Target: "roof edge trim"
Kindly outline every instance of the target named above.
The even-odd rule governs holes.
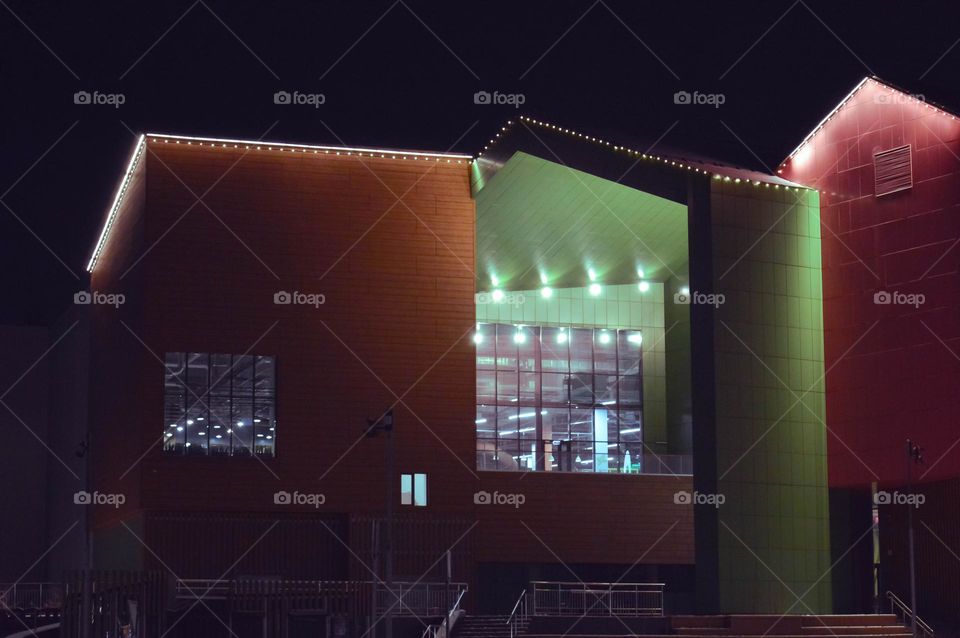
[[[105,244],[118,213],[128,186],[143,154],[146,144],[146,135],[140,134],[114,197],[91,256],[86,267],[87,272],[92,272]]]

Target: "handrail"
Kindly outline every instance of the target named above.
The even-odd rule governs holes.
[[[522,621],[526,619],[527,615],[527,589],[521,590],[521,592],[506,622],[508,624],[510,632],[510,638],[516,638],[517,630],[518,621]]]
[[[465,588],[460,590],[460,593],[452,606],[448,611],[441,623],[426,626],[420,638],[447,638],[450,633],[449,622],[454,614],[459,610],[461,601],[468,590]]]
[[[562,616],[566,615],[593,616],[664,616],[664,583],[643,583],[563,581],[533,581],[531,585],[532,589],[532,616]]]
[[[0,602],[5,607],[11,609],[58,609],[62,607],[64,590],[63,584],[55,582],[17,582],[13,583],[0,583]]]
[[[909,606],[892,592],[888,590],[886,595],[890,603],[891,614],[892,613],[899,618],[902,616],[903,622],[910,626],[909,620],[914,619],[914,612]],[[932,628],[917,615],[915,618],[917,628],[928,638],[934,638],[934,632]]]

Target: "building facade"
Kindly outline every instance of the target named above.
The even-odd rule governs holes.
[[[150,134],[139,138],[89,263],[91,293],[124,294],[123,305],[91,305],[90,491],[124,495],[123,504],[90,510],[93,563],[100,568],[164,569],[181,578],[377,579],[382,575],[384,538],[393,529],[393,576],[400,581],[443,580],[448,551],[454,579],[470,584],[469,609],[506,612],[531,580],[665,582],[668,612],[783,613],[865,612],[886,587],[904,593],[903,506],[883,504],[883,495],[904,491],[905,438],[918,439],[927,451],[913,478],[939,508],[917,508],[928,541],[920,554],[922,591],[931,608],[949,610],[960,570],[944,556],[956,537],[958,462],[956,440],[957,317],[957,119],[874,79],[866,79],[772,175],[697,160],[656,156],[531,118],[509,121],[476,158],[452,154],[302,145]],[[384,433],[377,418],[390,410],[394,429]]]

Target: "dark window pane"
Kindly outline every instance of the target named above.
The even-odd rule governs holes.
[[[518,363],[520,370],[533,371],[539,370],[538,359],[538,347],[539,337],[537,329],[529,326],[517,327],[514,339],[517,343],[519,355]]]
[[[619,370],[620,374],[639,374],[642,357],[642,336],[640,331],[626,330],[620,330],[618,336],[618,348]]]
[[[571,454],[574,458],[573,460],[572,471],[581,472],[594,472],[594,457],[592,441],[573,441],[571,444]]]
[[[232,402],[233,440],[233,447],[232,452],[234,456],[252,456],[254,441],[253,415],[253,401],[251,397],[239,396],[235,395]]]
[[[476,427],[476,433],[478,438],[487,438],[496,436],[496,420],[497,412],[495,406],[485,405],[477,405],[477,414],[475,423]]]
[[[477,438],[477,470],[498,470],[497,456],[496,439],[490,438]]]
[[[570,329],[570,359],[571,371],[576,372],[581,372],[592,373],[593,369],[592,353],[593,345],[593,331],[590,329]]]
[[[253,419],[255,449],[255,453],[260,456],[273,456],[275,447],[275,429],[274,406],[272,401],[264,403],[262,399],[257,399],[254,412]]]
[[[496,342],[497,368],[501,370],[516,370],[517,366],[517,344],[515,340],[516,328],[513,326],[502,324],[496,324]]]
[[[594,342],[594,364],[596,372],[604,372],[615,373],[617,370],[617,345],[616,332],[609,330],[596,330]]]
[[[594,403],[593,384],[593,375],[588,373],[577,373],[571,375],[568,382],[570,387],[570,393],[571,403],[578,405],[591,405]]]
[[[257,356],[255,366],[255,392],[257,396],[269,397],[275,395],[275,361],[274,357],[264,356]]]
[[[570,410],[570,422],[571,438],[580,439],[593,439],[593,411],[590,409],[575,409]]]
[[[518,409],[516,406],[511,406],[507,407],[497,407],[497,420],[498,438],[517,438],[517,431]]]
[[[493,370],[496,366],[496,333],[494,324],[478,324],[477,329],[474,335],[474,341],[476,350],[477,370]]]
[[[619,439],[623,442],[638,442],[642,441],[642,431],[641,412],[638,410],[621,410],[619,413]]]
[[[565,440],[569,438],[570,425],[569,422],[569,409],[565,408],[554,408],[545,408],[541,416],[542,422],[542,438],[546,440],[559,439]]]
[[[518,380],[516,372],[497,372],[497,403],[502,404],[517,403],[517,386]]]
[[[239,355],[233,357],[233,382],[232,391],[235,396],[253,396],[254,367],[254,357],[250,355]]]
[[[641,403],[641,396],[640,377],[635,375],[625,377],[621,377],[618,382],[619,392],[619,404],[624,405],[639,406]]]
[[[542,377],[543,388],[542,393],[542,402],[545,404],[565,404],[569,402],[568,387],[568,375],[564,374],[558,374],[544,373]]]
[[[232,375],[231,371],[232,361],[232,356],[228,354],[210,354],[211,376],[211,393],[224,396],[229,396],[231,389],[231,385]]]
[[[188,454],[193,455],[207,454],[208,442],[208,423],[206,419],[208,413],[206,406],[197,401],[193,406],[188,409],[186,423],[186,444],[188,448]]]
[[[615,374],[597,374],[594,378],[596,398],[595,400],[598,405],[613,406],[617,403],[617,386],[618,380]]]
[[[494,403],[496,399],[496,373],[492,371],[477,371],[476,375],[477,387],[477,401]]]
[[[229,397],[215,395],[210,397],[209,427],[210,437],[210,455],[229,455],[231,450],[232,435],[231,418],[231,403]]]
[[[539,394],[539,383],[540,375],[536,373],[521,372],[520,375],[518,392],[519,402],[523,405],[536,405],[537,398]]]
[[[542,368],[545,373],[550,372],[566,373],[569,369],[569,335],[566,328],[551,328],[543,327],[541,331],[541,346]]]
[[[512,471],[519,471],[524,469],[520,460],[521,453],[519,444],[517,440],[508,440],[500,439],[497,444],[497,453],[496,455],[497,469]]]
[[[188,401],[190,405],[199,400],[205,400],[209,381],[209,355],[204,353],[191,353],[187,355],[187,375]]]

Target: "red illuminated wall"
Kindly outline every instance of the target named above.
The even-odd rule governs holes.
[[[875,479],[887,484],[905,482],[905,439],[912,436],[925,448],[926,462],[918,471],[924,481],[960,476],[960,245],[960,120],[873,80],[868,80],[779,171],[783,177],[821,190],[822,241],[829,473],[831,487],[865,486]],[[874,194],[874,153],[910,144],[914,181],[911,189],[877,198]],[[920,306],[875,304],[876,292],[922,294],[926,300]]]

